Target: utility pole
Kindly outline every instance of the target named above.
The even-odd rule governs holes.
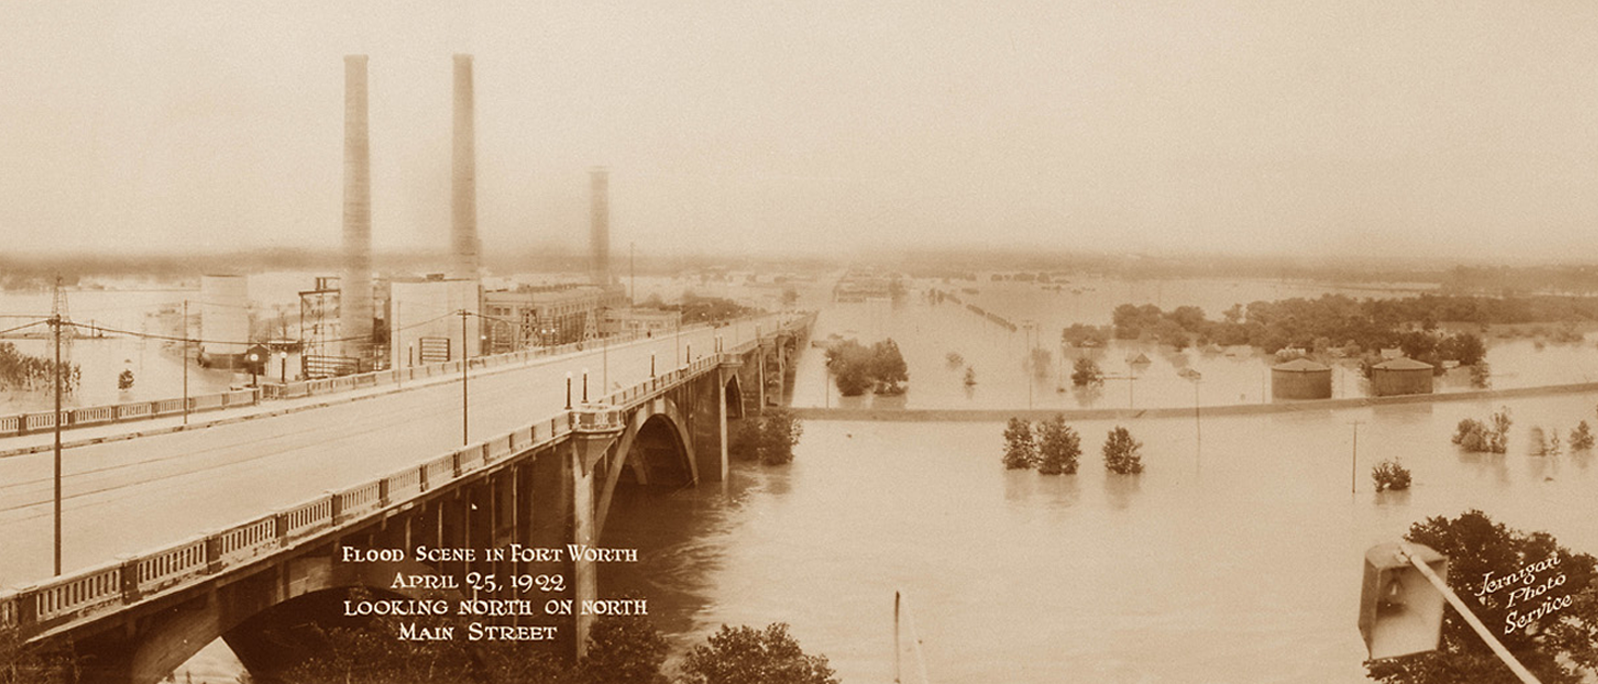
[[[61,513],[62,493],[62,427],[61,423],[62,401],[61,332],[62,319],[60,313],[59,301],[60,277],[56,278],[56,302],[50,322],[53,334],[54,348],[53,384],[54,388],[54,442],[53,446],[54,466],[53,474],[54,486],[53,520],[54,526],[54,549],[53,564],[55,577],[62,574],[62,517]]]
[[[463,446],[469,444],[468,413],[468,378],[469,356],[467,352],[467,311],[463,308],[459,313],[461,320],[462,342],[461,348],[462,390],[462,430]]]
[[[1357,445],[1358,427],[1363,421],[1351,421],[1353,428],[1353,438],[1351,458],[1351,495],[1356,493],[1357,473]]]
[[[183,341],[183,349],[181,361],[183,369],[183,425],[187,426],[189,410],[188,389],[189,332],[188,319],[188,300],[184,299],[181,328]]]

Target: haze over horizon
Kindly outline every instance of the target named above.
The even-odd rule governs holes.
[[[135,253],[244,248],[339,249],[342,171],[343,54],[369,54],[374,247],[380,252],[447,248],[449,217],[450,54],[475,56],[479,227],[485,253],[554,245],[577,251],[587,240],[587,168],[609,166],[613,252],[695,253],[990,248],[1121,253],[1403,255],[1476,260],[1569,260],[1598,248],[1598,6],[1572,1],[1529,4],[1474,2],[1439,8],[1411,2],[1139,4],[956,2],[928,11],[917,3],[763,5],[711,0],[645,7],[630,3],[279,3],[253,7],[116,1],[7,3],[0,15],[0,199],[0,229],[9,251]]]

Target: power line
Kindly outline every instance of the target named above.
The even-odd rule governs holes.
[[[248,345],[255,343],[251,341],[231,341],[211,340],[130,331],[98,325],[91,325],[79,323],[72,321],[62,321],[66,325],[102,332],[157,340],[203,344],[226,345]],[[424,326],[443,319],[459,315],[457,311],[437,316],[433,318],[399,328],[403,330]],[[325,340],[321,342],[336,342],[365,340],[364,336],[351,336]],[[44,321],[39,321],[28,325],[35,325]]]
[[[11,328],[4,330],[0,330],[0,335],[4,335],[38,325],[48,323],[49,319],[40,319],[24,325]]]

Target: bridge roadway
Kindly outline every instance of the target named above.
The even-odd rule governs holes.
[[[309,410],[193,430],[71,448],[63,452],[63,573],[71,572],[227,526],[413,465],[462,445],[462,390],[459,381],[404,389],[376,397]],[[581,401],[581,370],[589,369],[589,398],[598,400],[606,371],[612,388],[625,387],[649,378],[651,350],[655,353],[658,373],[669,369],[712,352],[717,334],[728,348],[779,326],[778,316],[767,316],[724,326],[669,335],[547,359],[526,367],[475,369],[468,378],[468,416],[470,440],[479,441],[558,413],[566,404],[566,372],[573,373],[573,402]],[[0,589],[49,579],[52,571],[52,453],[47,452],[0,459]]]

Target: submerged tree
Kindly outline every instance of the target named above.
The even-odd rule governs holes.
[[[1126,428],[1118,426],[1109,432],[1102,449],[1106,467],[1109,471],[1119,474],[1135,474],[1143,471],[1140,455],[1141,443],[1133,439]]]
[[[873,353],[854,339],[850,339],[828,347],[826,354],[826,367],[833,373],[837,387],[843,396],[859,396],[872,387],[873,383],[872,375]]]
[[[1395,461],[1385,459],[1374,467],[1371,474],[1377,491],[1379,492],[1385,489],[1400,490],[1408,489],[1411,484],[1411,472]]]
[[[1019,418],[1011,417],[1004,432],[1005,448],[1003,463],[1007,469],[1030,469],[1038,463],[1038,447],[1029,422]]]
[[[784,408],[773,407],[765,410],[763,414],[740,419],[729,436],[729,455],[741,460],[758,461],[768,465],[779,465],[793,461],[793,448],[798,442],[803,433],[803,424]]]
[[[1452,437],[1452,442],[1471,452],[1496,453],[1505,453],[1507,446],[1507,431],[1512,423],[1508,415],[1507,408],[1503,408],[1491,416],[1487,423],[1468,418],[1460,420]]]
[[[1073,372],[1071,376],[1073,385],[1080,387],[1103,384],[1104,375],[1098,364],[1092,358],[1080,357],[1073,363]]]
[[[1080,438],[1075,430],[1066,425],[1063,414],[1057,414],[1053,417],[1039,424],[1039,449],[1040,455],[1039,472],[1043,474],[1074,474],[1078,468],[1078,461],[1081,453]]]
[[[1591,449],[1594,444],[1594,436],[1587,422],[1584,420],[1579,423],[1577,427],[1571,431],[1569,438],[1570,448],[1574,451],[1579,451]]]
[[[890,395],[901,394],[904,390],[902,385],[908,381],[908,372],[907,365],[897,344],[889,338],[872,346],[871,376],[877,384],[877,392]]]

